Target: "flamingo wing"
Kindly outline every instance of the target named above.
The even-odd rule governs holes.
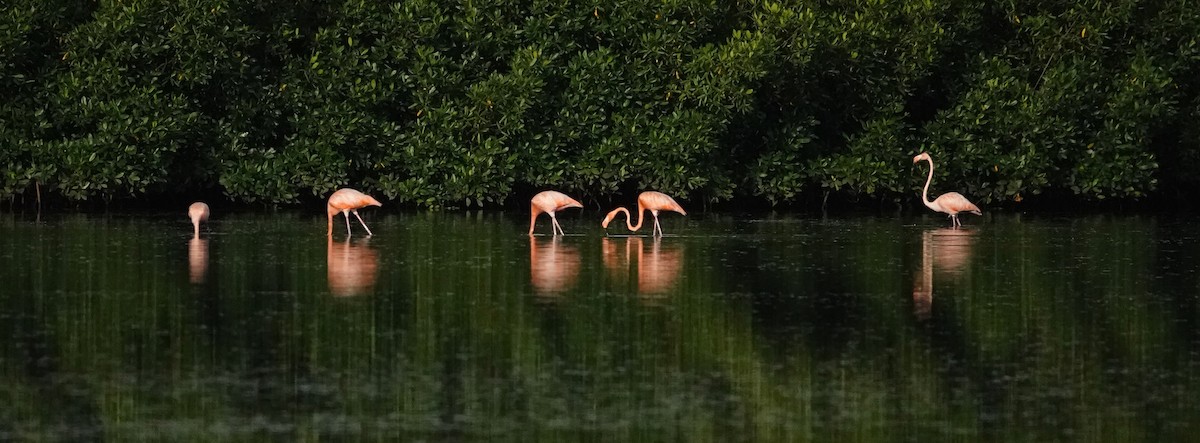
[[[671,197],[662,193],[654,191],[647,191],[639,194],[638,201],[641,206],[648,209],[660,211],[673,211],[685,215],[688,213]]]
[[[977,214],[982,214],[979,208],[962,195],[956,192],[949,192],[938,197],[934,202],[945,210],[948,214],[956,214],[960,212],[969,212]]]
[[[380,202],[369,195],[363,194],[362,197],[363,197],[360,201],[361,207],[370,206],[383,206]]]
[[[328,205],[333,208],[339,209],[356,209],[368,206],[382,206],[380,202],[368,195],[353,189],[347,188],[342,188],[331,195],[328,201]]]
[[[577,207],[581,208],[584,206],[579,202],[562,193],[555,191],[544,191],[534,196],[531,200],[532,205],[542,212],[552,212],[563,209],[573,207]]]

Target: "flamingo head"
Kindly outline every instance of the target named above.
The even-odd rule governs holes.
[[[606,228],[615,216],[615,212],[611,212],[613,213],[610,213],[603,219],[602,224],[602,228],[608,229]]]
[[[615,218],[618,213],[622,211],[622,208],[618,208],[608,213],[602,222],[602,228],[607,229],[607,228],[611,221]]]
[[[913,162],[914,164],[919,162],[923,160],[930,161],[931,161],[931,158],[927,152],[921,152],[923,153],[917,155],[913,157]]]

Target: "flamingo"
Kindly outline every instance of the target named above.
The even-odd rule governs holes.
[[[209,218],[210,212],[208,205],[202,202],[195,202],[189,206],[188,213],[194,228],[194,237],[199,238],[199,230],[200,222],[205,221]]]
[[[535,195],[531,200],[531,213],[529,235],[533,236],[536,219],[542,213],[548,213],[552,220],[552,230],[554,237],[560,234],[565,235],[556,219],[555,212],[563,209],[575,207],[580,208],[584,206],[579,202],[562,193],[555,191],[544,191]]]
[[[346,217],[347,235],[351,234],[349,218],[349,213],[353,213],[367,231],[369,235],[373,235],[369,228],[358,214],[357,209],[369,206],[382,206],[380,202],[370,196],[353,189],[347,188],[342,188],[333,193],[329,198],[327,204],[328,226],[328,231],[327,235],[332,236],[332,219],[339,211]]]
[[[654,235],[658,236],[662,236],[662,232],[658,218],[659,211],[674,211],[686,216],[686,212],[674,199],[667,195],[656,191],[647,191],[640,194],[637,200],[638,206],[639,220],[636,225],[631,224],[631,215],[627,209],[623,207],[619,207],[608,213],[602,223],[602,227],[606,228],[618,212],[624,212],[626,217],[627,226],[629,230],[636,232],[642,225],[645,211],[649,210],[654,218]]]
[[[930,165],[929,175],[922,194],[923,204],[934,211],[947,213],[952,220],[952,227],[958,227],[962,225],[958,218],[958,212],[967,212],[982,216],[981,210],[962,195],[956,192],[949,192],[941,195],[932,202],[928,200],[928,189],[932,180],[934,166],[931,158],[929,154],[924,152],[912,158],[914,165],[922,160],[928,161]]]

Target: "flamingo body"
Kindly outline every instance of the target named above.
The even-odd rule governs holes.
[[[936,198],[930,207],[936,211],[954,215],[960,212],[969,212],[981,216],[981,212],[977,206],[972,203],[962,195],[956,192],[948,192]]]
[[[349,218],[349,214],[353,213],[367,231],[369,235],[373,235],[369,228],[358,214],[357,210],[369,206],[383,206],[380,202],[370,196],[356,190],[348,188],[342,188],[333,193],[329,198],[327,203],[328,231],[327,235],[332,235],[332,220],[335,215],[340,212],[345,216],[348,236],[351,234]]]
[[[637,199],[638,207],[639,220],[636,225],[632,224],[631,215],[627,209],[623,207],[619,207],[609,212],[602,222],[602,226],[606,229],[610,222],[621,212],[625,213],[628,230],[635,232],[640,229],[644,220],[644,214],[646,210],[649,210],[654,218],[654,235],[661,236],[662,234],[658,219],[658,215],[660,211],[670,211],[679,213],[685,216],[687,215],[686,211],[671,197],[665,194],[654,191],[647,191],[640,194]]]
[[[195,202],[189,206],[188,213],[194,228],[194,237],[199,237],[199,227],[201,222],[205,221],[209,218],[210,212],[208,205],[202,202]]]
[[[927,181],[923,189],[922,198],[923,203],[932,210],[948,214],[952,221],[952,226],[958,227],[962,225],[958,218],[959,212],[966,212],[978,215],[982,215],[981,210],[962,195],[956,192],[949,192],[942,195],[931,201],[928,200],[928,189],[931,183],[933,175],[933,163],[929,153],[921,153],[913,158],[913,163],[915,164],[923,160],[928,161],[930,165],[930,169]]]
[[[565,235],[561,227],[557,222],[555,212],[563,209],[576,207],[580,208],[584,207],[581,203],[560,192],[554,191],[544,191],[535,195],[531,200],[531,214],[529,231],[529,235],[533,236],[536,219],[542,213],[547,213],[552,220],[552,229],[553,235]]]

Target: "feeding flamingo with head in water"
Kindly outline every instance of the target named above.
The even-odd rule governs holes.
[[[640,194],[637,198],[639,219],[636,225],[632,224],[631,216],[628,210],[623,207],[619,207],[608,213],[601,225],[606,229],[609,224],[618,213],[624,212],[626,219],[628,229],[635,232],[640,228],[645,220],[644,215],[645,210],[649,210],[654,218],[654,235],[661,236],[662,232],[661,228],[659,224],[658,215],[659,211],[670,211],[677,212],[685,216],[688,214],[683,209],[674,199],[667,195],[656,191],[647,191]]]
[[[555,191],[544,191],[535,195],[531,200],[531,214],[529,231],[529,235],[533,236],[536,219],[542,213],[547,213],[552,220],[552,234],[555,236],[560,235],[565,235],[557,221],[555,213],[559,210],[575,207],[580,208],[584,206],[579,202],[562,193]]]
[[[328,228],[327,235],[332,235],[332,220],[335,215],[340,212],[345,216],[348,236],[351,234],[349,218],[349,213],[353,213],[367,231],[368,235],[373,235],[369,228],[358,214],[357,209],[369,206],[382,206],[380,202],[370,196],[356,190],[348,188],[342,188],[333,193],[329,198],[327,204]]]

